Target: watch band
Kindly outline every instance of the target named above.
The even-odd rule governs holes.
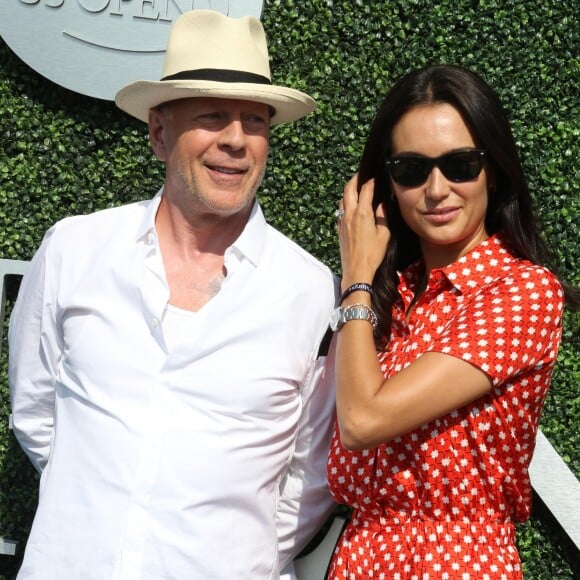
[[[345,308],[339,307],[335,310],[332,317],[330,326],[333,331],[338,331],[347,322],[354,320],[366,320],[370,322],[374,328],[376,327],[378,322],[377,317],[372,308],[364,304],[357,304],[346,306]]]

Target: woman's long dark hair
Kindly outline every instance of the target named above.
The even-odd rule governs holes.
[[[391,156],[391,140],[393,128],[407,111],[420,105],[444,103],[452,105],[461,115],[472,134],[477,147],[486,150],[486,161],[494,180],[494,188],[489,193],[488,207],[485,222],[486,231],[491,235],[498,233],[516,255],[535,264],[553,266],[554,262],[540,235],[527,182],[507,116],[496,93],[476,74],[459,66],[449,65],[432,65],[409,73],[400,79],[388,93],[376,116],[364,149],[359,168],[359,187],[371,178],[375,178],[374,206],[387,203],[388,224],[391,234],[385,258],[376,273],[373,283],[373,307],[380,321],[374,333],[377,348],[383,347],[390,337],[392,304],[398,299],[398,280],[397,271],[402,270],[421,257],[419,238],[404,222],[397,203],[391,196],[390,182],[384,161]],[[577,308],[579,301],[577,292],[564,284],[565,295],[570,305]]]

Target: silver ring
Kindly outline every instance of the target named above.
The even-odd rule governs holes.
[[[334,216],[339,220],[343,218],[345,214],[345,211],[341,209],[337,209],[334,213]]]

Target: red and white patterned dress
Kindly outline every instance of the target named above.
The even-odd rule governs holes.
[[[399,292],[403,302],[393,308],[392,338],[386,351],[377,355],[386,378],[400,371],[424,352],[441,352],[464,359],[483,370],[492,380],[491,392],[479,400],[369,451],[351,452],[343,449],[336,427],[330,451],[327,474],[335,501],[354,507],[351,521],[337,545],[328,578],[332,580],[354,579],[417,580],[481,580],[521,578],[521,566],[515,543],[513,523],[528,519],[531,508],[531,488],[528,472],[541,412],[550,382],[560,341],[564,298],[560,284],[550,271],[514,257],[496,235],[448,267],[432,271],[427,286],[407,324],[405,314],[413,298],[420,270],[417,263],[400,275]]]

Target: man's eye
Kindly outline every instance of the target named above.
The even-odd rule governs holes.
[[[204,113],[199,115],[198,118],[202,120],[219,120],[221,117],[219,113],[217,112],[207,112],[209,113]]]
[[[268,121],[263,117],[259,115],[248,115],[244,121],[246,126],[254,130],[263,129],[268,125]]]

